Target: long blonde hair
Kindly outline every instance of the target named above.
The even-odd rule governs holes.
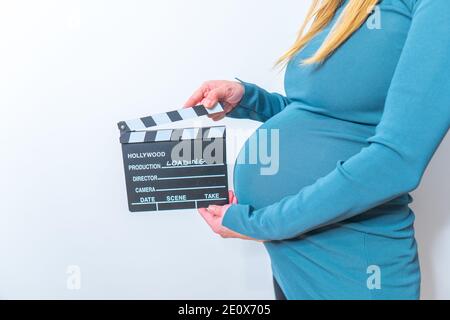
[[[379,0],[350,0],[346,6],[324,42],[314,55],[302,61],[303,64],[309,64],[320,63],[324,61],[345,41],[363,24]],[[312,0],[312,3],[307,14],[306,18],[301,27],[296,41],[288,51],[277,61],[276,65],[281,65],[287,63],[298,52],[316,35],[328,25],[343,2],[343,0]],[[307,32],[304,31],[311,22],[311,25]]]

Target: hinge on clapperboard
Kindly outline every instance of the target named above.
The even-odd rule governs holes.
[[[224,111],[221,105],[217,104],[214,108],[210,109],[200,105],[141,118],[119,122],[120,138],[122,149],[129,210],[133,212],[144,211],[155,211],[181,209],[193,209],[207,206],[211,204],[222,205],[228,203],[228,181],[226,157],[226,126],[218,126],[203,128],[194,128],[147,130],[150,128],[175,122],[199,117]],[[183,155],[182,159],[173,159],[172,155],[182,150]],[[207,161],[203,155],[207,154],[214,157],[215,161]]]

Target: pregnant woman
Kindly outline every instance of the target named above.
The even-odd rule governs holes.
[[[187,101],[186,108],[201,103],[210,108],[220,101],[226,112],[212,116],[215,121],[225,116],[258,120],[269,136],[276,128],[279,134],[279,170],[273,175],[261,175],[262,164],[237,164],[234,173],[235,196],[230,205],[214,206],[199,211],[216,233],[224,237],[259,240],[264,244],[270,256],[278,299],[418,299],[420,295],[420,271],[413,225],[414,214],[409,207],[412,199],[409,193],[417,187],[429,162],[450,127],[450,2],[446,0],[314,0],[295,45],[278,62],[286,63],[285,86],[286,96],[268,92],[253,84],[241,81],[208,81]]]

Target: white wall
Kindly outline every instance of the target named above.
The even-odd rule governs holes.
[[[292,41],[306,8],[305,1],[242,0],[210,1],[206,0],[126,1],[97,0],[85,1],[14,1],[0,0],[0,146],[0,298],[273,298],[269,261],[261,245],[233,240],[225,241],[214,236],[195,212],[186,211],[164,214],[130,214],[127,209],[118,133],[116,121],[169,110],[180,106],[195,88],[206,79],[231,79],[236,76],[259,84],[270,90],[282,90],[282,75],[271,70],[273,62]],[[450,298],[450,281],[445,268],[450,264],[449,177],[450,143],[448,138],[434,160],[421,188],[416,194],[418,217],[418,232],[424,270],[424,297],[429,298]],[[81,266],[81,290],[68,290],[66,268],[70,265]],[[225,120],[229,128],[248,127],[249,121]]]

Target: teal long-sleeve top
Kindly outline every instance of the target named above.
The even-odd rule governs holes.
[[[417,187],[432,156],[448,131],[450,124],[450,2],[446,0],[382,0],[366,22],[322,65],[300,65],[301,60],[312,55],[322,43],[345,6],[345,1],[330,24],[288,63],[285,76],[286,96],[268,92],[254,84],[243,82],[245,93],[241,103],[227,116],[257,120],[263,123],[242,149],[234,169],[234,187],[239,203],[228,208],[222,224],[241,234],[262,240],[270,256],[274,275],[288,299],[418,299],[420,292],[420,270],[413,226],[414,214],[409,207],[412,199],[409,193]],[[278,161],[276,174],[264,175],[261,170],[265,165],[259,156],[255,164],[248,160],[253,145],[252,141],[270,142],[272,161]],[[263,152],[261,144],[257,144],[258,154]],[[278,140],[271,140],[272,133]]]

